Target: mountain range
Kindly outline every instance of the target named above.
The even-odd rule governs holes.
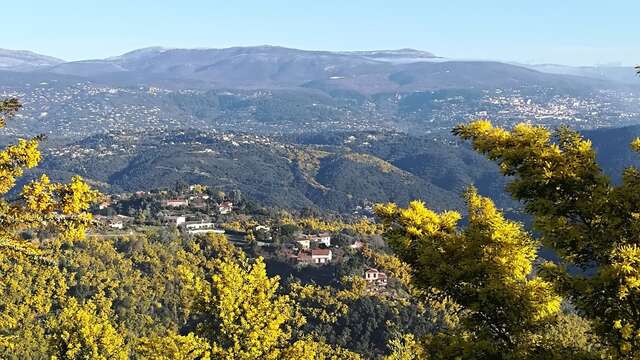
[[[354,92],[364,94],[421,91],[448,88],[508,88],[528,86],[549,87],[565,89],[615,87],[626,82],[624,70],[615,75],[613,69],[601,73],[568,67],[522,66],[492,61],[464,61],[441,58],[431,53],[412,49],[338,52],[301,50],[274,46],[257,46],[216,49],[173,49],[154,47],[136,50],[117,56],[101,59],[66,62],[61,60],[29,52],[0,50],[0,70],[36,74],[44,79],[55,75],[87,79],[102,83],[132,85],[140,84],[194,88],[230,88],[243,89],[306,88],[317,89],[327,92]]]
[[[554,64],[538,64],[534,65],[521,65],[538,71],[554,74],[559,74],[579,76],[613,81],[622,83],[637,84],[638,80],[635,70],[629,66],[611,66],[607,65],[599,66],[570,66]]]

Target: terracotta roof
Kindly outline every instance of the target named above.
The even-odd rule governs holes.
[[[312,249],[311,252],[312,256],[327,256],[331,254],[331,250],[329,249]]]

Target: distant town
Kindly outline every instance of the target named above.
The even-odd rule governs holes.
[[[53,137],[82,138],[99,132],[134,132],[156,130],[197,129],[207,131],[225,131],[241,129],[246,132],[275,134],[302,132],[381,130],[409,130],[424,133],[446,133],[454,124],[479,118],[487,118],[498,124],[508,126],[520,121],[552,126],[563,124],[582,129],[630,125],[637,123],[640,116],[640,94],[624,90],[601,90],[572,95],[556,93],[555,89],[505,89],[429,91],[380,95],[356,101],[340,98],[326,98],[324,102],[319,102],[312,97],[269,90],[243,90],[207,92],[198,90],[174,90],[148,86],[136,87],[99,86],[89,82],[62,84],[53,81],[13,86],[0,84],[0,97],[19,97],[26,106],[18,121],[7,127],[7,135],[46,134]],[[222,101],[234,102],[233,106],[216,105]]]

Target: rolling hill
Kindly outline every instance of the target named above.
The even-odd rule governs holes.
[[[330,136],[313,139],[302,137],[270,138],[246,134],[189,132],[173,133],[162,132],[151,134],[100,134],[72,143],[51,143],[46,147],[43,164],[37,169],[60,179],[66,179],[72,174],[80,174],[104,191],[133,191],[174,186],[176,182],[201,183],[225,191],[238,190],[262,204],[286,208],[316,207],[339,212],[348,212],[360,205],[390,201],[405,204],[412,199],[422,199],[437,209],[462,208],[460,193],[469,184],[476,183],[482,192],[497,198],[502,206],[512,207],[508,199],[501,195],[504,180],[499,176],[497,167],[468,148],[431,140],[424,137],[412,137],[397,133],[335,133]]]

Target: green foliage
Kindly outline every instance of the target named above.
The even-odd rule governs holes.
[[[500,206],[513,205],[503,191],[504,180],[496,176],[499,172],[497,167],[467,147],[459,147],[425,136],[357,132],[327,135],[337,138],[318,138],[315,144],[306,144],[310,139],[269,138],[267,144],[261,143],[254,136],[234,134],[238,147],[218,135],[186,130],[184,134],[147,132],[139,135],[139,141],[125,135],[96,135],[77,143],[78,155],[74,157],[56,155],[69,149],[54,147],[41,166],[51,174],[77,173],[102,185],[111,192],[147,190],[173,186],[178,181],[208,185],[214,195],[219,190],[229,193],[239,189],[248,198],[265,205],[289,209],[316,208],[350,213],[353,208],[364,203],[393,201],[403,205],[414,199],[429,199],[431,205],[438,209],[464,207],[457,194],[470,183],[476,184],[482,193],[491,195]],[[100,156],[102,148],[109,149],[110,155]],[[358,138],[350,143],[351,136]],[[152,213],[158,209],[150,207]]]
[[[81,179],[76,177],[68,184],[51,183],[46,175],[29,183],[20,190],[14,188],[18,179],[24,174],[25,170],[35,167],[42,160],[38,147],[39,137],[26,140],[22,139],[0,151],[0,218],[2,225],[0,232],[0,268],[2,276],[0,280],[0,356],[30,357],[48,349],[43,340],[47,334],[39,323],[53,308],[65,306],[65,291],[67,287],[63,274],[55,267],[55,260],[49,257],[49,253],[41,250],[38,244],[23,239],[20,235],[23,231],[45,231],[69,242],[81,238],[92,217],[86,210],[98,195]],[[0,129],[21,108],[21,104],[15,99],[0,100]],[[19,201],[9,200],[6,194],[11,190],[20,193]]]
[[[553,323],[546,324],[538,333],[533,335],[530,339],[531,342],[537,344],[533,357],[552,359],[596,359],[606,357],[601,348],[599,340],[597,336],[593,334],[589,321],[572,312],[568,313],[562,312]]]
[[[108,300],[102,299],[95,301],[90,300],[81,305],[72,297],[59,314],[52,318],[47,325],[48,331],[48,338],[51,344],[50,352],[52,359],[85,359],[108,360],[114,359],[125,360],[129,358],[129,352],[122,337],[114,326],[113,321],[113,316],[110,312],[110,304]]]
[[[457,339],[443,340],[444,334],[439,334],[431,345],[435,352],[442,351],[460,353],[468,357],[472,353],[502,354],[515,351],[530,352],[528,336],[559,312],[561,299],[554,292],[551,284],[539,278],[529,278],[538,245],[523,229],[521,225],[505,219],[489,199],[479,196],[473,188],[465,193],[469,216],[468,224],[464,230],[458,230],[457,223],[461,217],[459,213],[448,211],[439,214],[425,208],[423,203],[413,202],[404,210],[392,204],[377,206],[376,211],[387,226],[386,238],[399,257],[412,267],[414,284],[428,295],[449,297],[462,307],[462,331],[452,335]],[[446,343],[447,349],[438,348]]]
[[[202,316],[196,330],[197,334],[209,341],[214,357],[224,359],[279,359],[283,349],[287,347],[291,334],[289,322],[293,321],[293,310],[291,300],[286,296],[278,296],[276,292],[278,287],[278,278],[267,278],[264,262],[259,258],[253,265],[243,258],[238,261],[224,260],[217,262],[210,284],[197,284],[198,300],[196,311]]]
[[[563,261],[560,265],[546,264],[540,272],[574,303],[579,313],[590,320],[594,330],[608,347],[609,355],[618,358],[637,358],[640,354],[640,290],[638,278],[640,263],[640,171],[632,166],[624,171],[621,184],[613,185],[597,164],[595,153],[590,143],[577,133],[563,127],[552,133],[544,128],[523,124],[517,125],[510,131],[493,127],[488,121],[478,121],[455,128],[454,133],[464,139],[470,140],[475,149],[498,163],[503,173],[514,178],[507,189],[515,199],[523,202],[526,211],[534,217],[534,226],[541,233],[543,242],[558,253]],[[595,273],[591,277],[566,271],[571,264]],[[637,148],[637,141],[631,145]]]

